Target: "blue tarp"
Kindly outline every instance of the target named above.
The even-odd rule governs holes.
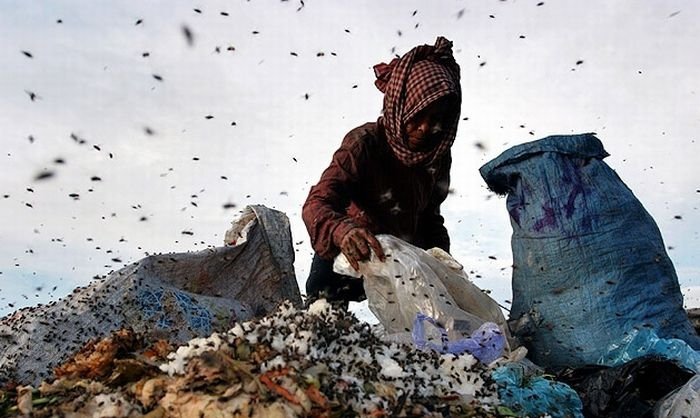
[[[696,349],[700,348],[700,340],[687,319],[675,270],[668,256],[658,227],[631,191],[611,168],[602,161],[608,154],[594,134],[553,136],[513,147],[482,167],[480,173],[493,192],[507,195],[507,207],[512,227],[513,274],[512,278],[513,298],[511,320],[527,315],[532,319],[529,334],[520,336],[535,363],[545,366],[577,366],[594,363],[606,353],[607,347],[635,329],[654,329],[660,338],[680,338]]]

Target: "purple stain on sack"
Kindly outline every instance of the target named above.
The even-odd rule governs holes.
[[[520,213],[524,210],[525,202],[522,192],[518,194],[518,199],[507,199],[507,207],[510,217],[520,228],[521,224]]]
[[[520,214],[521,206],[515,206],[517,207],[510,208],[508,211],[511,218],[518,226],[521,226],[520,221]]]
[[[534,224],[533,229],[535,231],[540,232],[546,227],[553,227],[557,224],[554,209],[551,207],[543,204],[542,209],[545,215],[541,218]]]
[[[571,218],[574,212],[576,207],[575,205],[576,199],[580,194],[582,195],[584,191],[582,185],[575,185],[570,193],[568,197],[567,202],[564,207],[565,215],[567,219]]]

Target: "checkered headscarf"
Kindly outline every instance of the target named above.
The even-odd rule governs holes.
[[[438,37],[434,46],[426,45],[417,46],[400,58],[393,59],[389,64],[381,63],[374,66],[376,78],[375,84],[380,91],[384,93],[384,102],[383,115],[380,120],[384,127],[389,145],[396,156],[407,166],[428,165],[434,162],[450,148],[455,140],[461,104],[460,69],[452,54],[452,42],[443,37]],[[443,131],[443,140],[429,151],[412,151],[405,145],[405,125],[410,118],[436,100],[449,95],[455,99],[453,117]]]

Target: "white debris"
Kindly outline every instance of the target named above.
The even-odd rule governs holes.
[[[405,373],[403,369],[397,361],[388,356],[379,354],[377,356],[377,360],[381,368],[381,374],[386,377],[395,378],[400,378],[404,377]]]
[[[239,323],[236,323],[233,328],[231,328],[229,332],[234,335],[240,337],[244,335],[246,333],[245,332],[242,327]]]
[[[274,369],[277,367],[283,367],[287,364],[286,363],[285,359],[280,354],[272,359],[267,361],[262,364],[261,369],[262,372],[266,372],[266,371]]]
[[[318,316],[329,313],[331,310],[331,305],[324,299],[319,299],[310,305],[307,311],[309,315],[313,315]]]
[[[120,394],[98,394],[93,398],[82,408],[80,416],[90,416],[96,418],[104,418],[129,417],[133,409],[132,405]]]
[[[213,333],[210,337],[195,338],[189,341],[186,346],[181,346],[174,352],[167,355],[170,362],[160,366],[160,370],[166,372],[170,375],[184,373],[187,360],[200,354],[206,351],[218,350],[223,342],[219,333]]]
[[[224,334],[204,339],[195,339],[168,357],[169,362],[161,366],[161,370],[174,374],[183,374],[188,361],[208,347],[229,345],[235,349],[236,344],[250,344],[251,350],[263,346],[270,350],[270,356],[259,366],[262,372],[293,368],[299,372],[319,366],[330,376],[328,382],[333,385],[332,390],[345,395],[344,402],[355,411],[372,410],[383,410],[405,393],[417,400],[431,400],[437,402],[446,397],[457,397],[476,400],[484,407],[498,404],[496,389],[490,378],[487,367],[468,354],[457,355],[418,351],[411,345],[384,342],[375,335],[368,324],[361,323],[350,314],[336,309],[323,299],[311,304],[307,310],[298,310],[289,304],[284,305],[274,314],[259,320],[237,324]]]

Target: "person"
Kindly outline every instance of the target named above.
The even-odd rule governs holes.
[[[398,59],[374,66],[376,87],[384,94],[382,115],[377,120],[357,127],[347,134],[317,184],[311,188],[302,210],[302,216],[315,252],[306,284],[307,296],[311,299],[325,297],[330,301],[348,302],[365,300],[363,281],[334,273],[332,267],[334,257],[342,252],[355,270],[359,270],[359,263],[369,259],[372,251],[381,261],[386,258],[375,234],[391,234],[423,249],[438,247],[449,252],[450,240],[439,208],[449,193],[451,158],[450,150],[456,136],[461,104],[460,69],[452,54],[452,43],[444,37],[438,37],[434,45],[419,45]]]

